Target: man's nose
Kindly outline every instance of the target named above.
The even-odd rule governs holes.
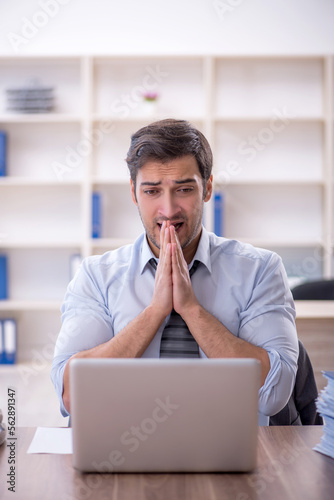
[[[164,193],[163,197],[161,199],[161,204],[159,208],[159,214],[165,218],[167,219],[171,219],[179,214],[180,210],[180,208],[175,199],[175,198],[172,193]]]

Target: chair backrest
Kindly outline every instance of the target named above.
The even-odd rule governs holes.
[[[306,282],[295,287],[291,290],[294,300],[334,300],[334,280],[319,280],[317,281],[312,281]]]
[[[305,347],[299,339],[299,348],[298,365],[294,389],[286,406],[279,412],[275,415],[270,417],[269,421],[269,425],[322,425],[323,421],[321,416],[317,412],[315,401],[317,400],[318,392],[311,362]]]

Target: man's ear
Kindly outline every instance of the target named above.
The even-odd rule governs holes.
[[[132,179],[130,179],[131,193],[132,199],[135,205],[137,205],[137,201],[136,196],[134,183],[133,183]]]
[[[206,184],[206,195],[204,199],[204,203],[205,202],[209,201],[212,195],[213,185],[213,175],[211,175]]]

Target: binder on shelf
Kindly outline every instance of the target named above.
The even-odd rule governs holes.
[[[101,197],[100,193],[94,192],[92,196],[92,238],[100,238],[102,233],[101,226]]]
[[[1,364],[14,364],[16,360],[17,330],[16,325],[16,321],[10,318],[1,320],[2,326],[1,330],[2,330],[2,356]]]
[[[77,271],[80,266],[82,261],[82,257],[81,254],[74,254],[70,256],[70,281],[73,279]]]
[[[7,260],[7,256],[5,255],[0,255],[0,300],[4,300],[8,298],[8,279]]]
[[[6,175],[7,159],[7,137],[6,132],[0,130],[0,177],[4,176]]]
[[[4,348],[3,331],[3,321],[0,320],[0,364],[3,364],[4,362]]]
[[[214,194],[214,233],[218,236],[223,236],[224,234],[224,200],[223,193],[217,190]]]

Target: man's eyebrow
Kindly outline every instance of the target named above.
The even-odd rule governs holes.
[[[178,185],[180,185],[188,183],[196,183],[196,180],[192,178],[186,178],[188,179],[174,180],[173,182]],[[153,182],[151,181],[145,181],[140,183],[141,186],[154,186],[152,187],[158,186],[162,184],[162,181]]]
[[[161,181],[154,182],[146,181],[145,182],[141,182],[141,184],[139,185],[144,186],[157,186],[161,184]]]
[[[192,183],[196,183],[196,180],[192,178],[186,178],[188,179],[176,180],[174,182],[175,184],[179,184]]]

